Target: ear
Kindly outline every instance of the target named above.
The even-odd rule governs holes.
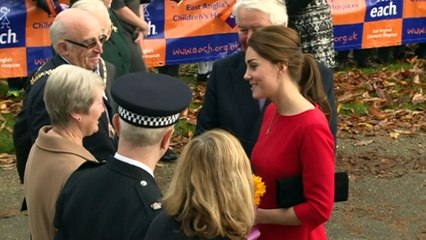
[[[69,115],[74,119],[78,121],[81,121],[81,115],[78,113],[74,112]]]
[[[278,66],[279,74],[282,74],[287,71],[288,67],[288,65],[283,62],[279,62],[281,63],[278,63]]]
[[[161,144],[160,146],[162,150],[166,151],[168,149],[170,142],[172,136],[174,131],[174,127],[172,127],[168,129],[162,139]]]
[[[120,134],[120,126],[119,115],[116,113],[115,113],[112,119],[112,123],[117,136],[118,138]]]
[[[63,41],[60,41],[58,44],[57,50],[59,54],[59,55],[63,56],[67,56],[69,52],[69,48],[67,44]]]

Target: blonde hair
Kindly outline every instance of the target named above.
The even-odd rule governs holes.
[[[254,189],[249,160],[240,143],[235,137],[223,130],[210,130],[192,139],[184,148],[178,160],[176,171],[163,200],[163,205],[170,216],[182,223],[182,229],[187,237],[196,236],[209,239],[220,236],[231,238],[246,238],[254,222],[255,216]]]
[[[65,127],[69,122],[71,113],[76,112],[86,114],[88,113],[96,98],[96,89],[104,89],[105,84],[99,75],[93,72],[77,66],[69,64],[64,64],[55,68],[47,79],[44,91],[43,99],[52,124],[59,127]]]

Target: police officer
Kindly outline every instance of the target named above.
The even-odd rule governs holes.
[[[91,167],[85,166],[71,176],[57,202],[57,210],[55,218],[55,226],[58,230],[57,239],[144,239],[148,227],[154,217],[161,209],[160,199],[162,195],[154,177],[153,172],[157,163],[168,148],[173,132],[174,124],[179,120],[179,113],[187,107],[191,99],[191,91],[184,83],[173,77],[161,74],[140,72],[121,76],[112,86],[111,92],[114,99],[118,104],[118,113],[113,116],[113,123],[119,137],[119,143],[117,153],[103,165],[99,167]]]

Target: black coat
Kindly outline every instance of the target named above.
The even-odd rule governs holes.
[[[196,135],[204,131],[216,128],[221,128],[235,135],[240,141],[249,157],[258,137],[258,133],[263,115],[259,107],[258,100],[253,98],[250,84],[243,77],[246,71],[245,56],[245,52],[239,52],[227,58],[218,61],[214,63],[212,72],[208,81],[203,105],[198,116],[196,130]],[[318,64],[323,80],[324,89],[328,98],[333,114],[329,126],[334,137],[336,140],[337,122],[337,114],[334,93],[333,72],[324,65],[318,62]],[[264,110],[267,104],[263,107]]]
[[[21,111],[18,115],[13,130],[13,141],[17,158],[17,168],[22,183],[25,167],[30,148],[37,138],[39,130],[42,126],[50,124],[50,119],[46,109],[43,97],[45,84],[50,74],[49,71],[63,64],[68,64],[59,55],[55,55],[39,69],[29,76],[25,89],[26,93],[23,103],[23,107]],[[105,111],[101,117],[99,123],[99,131],[91,136],[84,138],[83,143],[84,147],[90,151],[96,158],[99,161],[107,159],[113,155],[117,148],[117,139],[109,136],[109,120],[112,116],[107,116]],[[113,65],[106,63],[107,73],[104,72],[103,61],[100,61],[100,65],[99,70],[101,77],[107,75],[107,86],[115,77],[115,71]],[[105,106],[107,107],[108,113],[112,113],[109,103],[104,99]],[[38,78],[34,78],[34,76],[42,76]],[[39,74],[44,72],[47,74]]]
[[[181,224],[169,216],[166,211],[163,211],[155,217],[151,224],[145,237],[145,240],[202,240],[202,238],[196,237],[188,238],[181,229]],[[217,237],[213,240],[226,240],[229,238],[221,237]]]
[[[142,169],[113,158],[111,158],[104,165],[94,168],[89,168],[77,171],[70,177],[58,199],[55,220],[55,227],[59,230],[55,239],[91,239],[114,240],[118,239],[122,240],[135,239],[139,240],[143,239],[152,220],[161,210],[160,200],[162,196],[159,188],[155,180],[149,173]]]

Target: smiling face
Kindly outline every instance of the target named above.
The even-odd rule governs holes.
[[[241,8],[238,12],[238,23],[237,21],[239,39],[243,50],[246,51],[248,46],[248,41],[253,33],[263,27],[268,26],[272,24],[270,20],[268,15],[262,12],[257,10]]]
[[[64,40],[61,43],[60,47],[61,55],[67,59],[71,64],[90,70],[93,70],[97,68],[102,52],[103,52],[102,47],[103,43],[99,40],[102,35],[102,31],[100,26],[94,17],[93,20],[90,24],[86,24],[82,26],[76,26],[71,29]],[[90,47],[87,48],[80,45],[88,45],[91,43],[97,43]],[[72,41],[65,41],[70,40]]]
[[[247,69],[244,78],[251,86],[252,94],[253,98],[257,99],[264,98],[271,98],[275,93],[278,88],[279,81],[278,79],[279,73],[279,69],[277,64],[273,64],[269,61],[267,59],[263,58],[255,51],[250,47],[246,51],[245,60],[247,65]]]
[[[99,129],[98,124],[99,126],[99,119],[104,111],[105,111],[105,109],[103,101],[103,95],[104,91],[103,88],[97,88],[96,91],[96,95],[95,100],[91,106],[87,114],[81,114],[81,116],[80,127],[83,134],[83,136],[89,136],[97,132]]]

